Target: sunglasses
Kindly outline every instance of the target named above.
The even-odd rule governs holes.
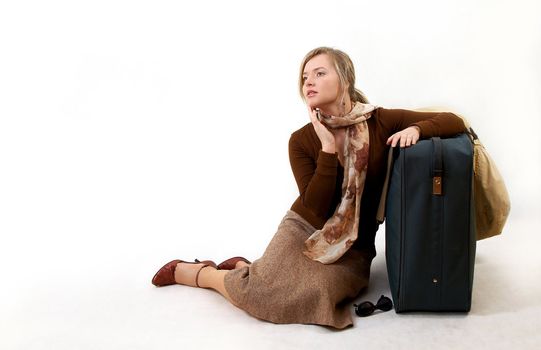
[[[355,311],[356,315],[362,317],[368,316],[372,314],[376,309],[383,311],[388,311],[392,309],[393,305],[391,299],[382,295],[375,305],[371,301],[366,301],[358,305],[354,303]]]

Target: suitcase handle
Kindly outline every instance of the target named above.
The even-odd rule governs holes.
[[[440,137],[433,137],[432,142],[434,147],[433,158],[433,168],[432,172],[433,184],[433,195],[442,195],[443,179],[443,159],[442,146],[442,142]]]

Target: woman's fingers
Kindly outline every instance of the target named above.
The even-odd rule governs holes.
[[[406,146],[407,136],[405,135],[401,135],[400,140],[400,147],[402,148]]]
[[[416,144],[419,138],[419,136],[416,132],[416,134],[412,135],[410,142],[408,146]]]
[[[331,131],[328,130],[327,127],[318,120],[316,111],[309,106],[307,106],[312,124],[316,133],[322,144],[322,146],[334,145],[335,141],[334,136]]]
[[[391,145],[391,147],[394,147],[399,144],[401,148],[410,146],[416,143],[419,139],[419,130],[415,127],[410,127],[396,133],[389,137],[387,141],[387,145]]]
[[[307,107],[310,118],[311,121],[314,122],[314,120],[317,120],[315,109],[314,111],[308,104]]]
[[[325,129],[326,130],[325,126],[321,123],[317,117],[317,113],[315,109],[313,109],[309,106],[307,106],[312,124],[313,124],[316,131],[321,129]]]
[[[400,139],[400,135],[397,133],[395,134],[394,134],[388,138],[387,143],[389,145],[391,145],[391,147],[395,147],[397,143]]]

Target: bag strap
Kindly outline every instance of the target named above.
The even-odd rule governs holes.
[[[379,224],[383,223],[385,219],[385,208],[389,181],[392,167],[393,163],[393,154],[394,148],[389,146],[388,155],[386,175],[381,195],[377,213],[376,218]]]

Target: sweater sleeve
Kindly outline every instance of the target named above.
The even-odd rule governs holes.
[[[300,140],[295,138],[292,134],[289,143],[289,157],[291,166],[299,191],[299,197],[298,202],[313,215],[317,218],[317,222],[320,223],[326,220],[331,207],[336,185],[338,159],[337,154],[332,154],[319,150],[317,159],[313,159],[313,157]]]
[[[420,137],[426,139],[434,136],[447,137],[453,136],[459,133],[467,131],[461,118],[450,112],[424,112],[400,109],[385,109],[381,108],[380,115],[383,122],[388,128],[389,136],[410,126],[418,126],[420,130]]]

